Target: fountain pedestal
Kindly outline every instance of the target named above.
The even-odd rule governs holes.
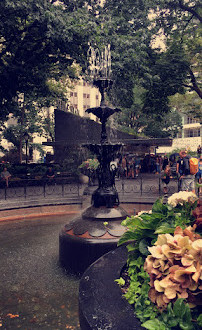
[[[60,233],[59,240],[59,250],[60,262],[63,267],[68,270],[75,273],[83,273],[87,267],[104,254],[117,247],[117,243],[120,237],[124,233],[125,229],[121,224],[121,221],[126,218],[127,214],[124,209],[119,206],[111,208],[104,207],[96,208],[94,206],[90,206],[78,217],[68,224],[63,227]]]
[[[126,229],[120,224],[128,215],[124,209],[119,206],[119,200],[117,191],[115,185],[116,168],[113,168],[110,164],[116,154],[120,149],[122,145],[120,143],[114,144],[108,142],[106,130],[106,123],[109,116],[121,110],[116,108],[112,108],[105,104],[105,90],[112,84],[111,80],[102,78],[95,81],[94,83],[99,89],[102,97],[100,107],[88,109],[86,111],[95,115],[100,119],[102,126],[100,144],[89,144],[84,146],[96,155],[99,162],[99,166],[97,170],[98,182],[98,188],[92,193],[92,205],[88,208],[77,218],[62,228],[59,238],[59,252],[60,262],[62,266],[71,271],[79,273],[83,273],[87,267],[104,254],[116,248],[120,237],[121,237]]]

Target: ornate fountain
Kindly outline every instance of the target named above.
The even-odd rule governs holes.
[[[97,171],[98,183],[98,188],[92,193],[92,205],[85,210],[81,215],[62,228],[59,239],[59,253],[61,265],[70,271],[82,273],[89,265],[105,253],[116,248],[118,240],[125,230],[121,223],[127,216],[126,212],[119,204],[119,199],[115,184],[116,168],[110,165],[115,155],[120,149],[122,145],[121,143],[114,144],[109,142],[107,134],[106,125],[108,118],[115,113],[121,110],[108,106],[105,98],[106,92],[112,85],[112,80],[110,79],[111,65],[111,57],[110,48],[108,45],[101,54],[98,49],[89,48],[89,57],[90,67],[93,78],[93,84],[98,87],[101,94],[101,102],[99,107],[89,108],[85,112],[92,113],[100,119],[101,125],[101,139],[99,144],[84,144],[92,153],[96,154],[99,164]]]

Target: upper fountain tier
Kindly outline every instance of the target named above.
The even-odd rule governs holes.
[[[108,141],[106,129],[106,123],[109,117],[115,113],[120,112],[121,110],[117,108],[111,107],[106,104],[105,97],[106,90],[107,90],[111,87],[113,82],[110,79],[106,78],[100,78],[95,80],[94,80],[93,84],[97,87],[98,87],[101,95],[101,101],[100,106],[87,109],[86,112],[94,114],[95,116],[99,118],[102,125],[101,140],[101,144],[105,144],[109,142]]]

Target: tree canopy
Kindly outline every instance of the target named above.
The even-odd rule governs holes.
[[[165,117],[171,115],[170,96],[177,94],[183,94],[189,89],[201,98],[200,81],[200,32],[199,23],[201,19],[199,1],[183,0],[110,0],[101,1],[95,0],[1,0],[0,7],[0,121],[5,121],[9,113],[13,113],[18,119],[23,114],[16,101],[17,93],[24,93],[26,105],[35,102],[35,107],[54,104],[56,97],[65,98],[65,76],[76,79],[78,75],[75,62],[81,67],[84,74],[88,65],[87,60],[87,51],[90,44],[100,47],[110,43],[112,54],[112,68],[114,84],[110,96],[113,103],[123,109],[122,119],[118,118],[118,124],[123,123],[128,131],[136,133],[140,130],[151,136],[154,134],[148,125],[148,118],[151,122],[160,121],[165,124]],[[165,49],[155,49],[153,45],[154,38],[164,35]]]
[[[34,93],[38,96],[46,96],[51,94],[47,81],[52,78],[57,80],[66,75],[71,77],[75,77],[75,71],[72,66],[73,61],[76,61],[82,65],[85,61],[85,56],[88,46],[89,32],[87,26],[87,9],[84,16],[82,12],[84,9],[71,12],[63,5],[56,5],[55,1],[43,0],[2,0],[0,3],[0,92],[1,118],[4,120],[6,115],[14,110],[12,104],[17,92],[28,94]]]

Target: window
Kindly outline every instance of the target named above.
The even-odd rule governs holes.
[[[84,98],[86,98],[86,94],[84,92],[83,97]]]
[[[191,117],[187,117],[187,119],[186,123],[188,124],[197,123],[197,120]]]
[[[185,138],[188,137],[200,137],[200,129],[191,129],[189,130],[185,130],[184,133]]]
[[[77,92],[74,92],[74,96],[77,97]]]
[[[73,92],[70,92],[70,97],[74,96],[73,95]]]
[[[90,98],[90,94],[87,94],[87,98]]]

